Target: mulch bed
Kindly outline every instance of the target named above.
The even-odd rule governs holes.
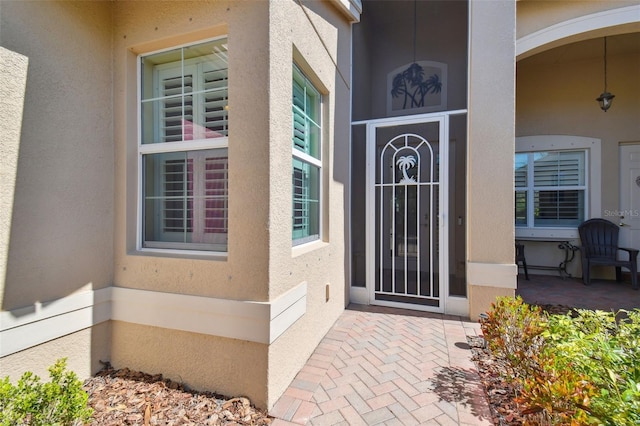
[[[172,425],[212,425],[270,425],[274,419],[264,411],[254,407],[247,398],[241,397],[232,398],[213,393],[191,391],[181,384],[164,378],[160,375],[152,375],[127,369],[114,370],[109,363],[105,363],[105,368],[84,383],[84,388],[89,394],[89,405],[94,411],[91,424],[96,426],[127,425]],[[468,342],[471,347],[472,356],[488,398],[494,424],[498,426],[515,426],[523,424],[524,418],[514,400],[515,390],[498,373],[504,370],[504,366],[494,359],[486,348],[482,337],[469,337]],[[555,314],[564,314],[573,311],[569,306],[549,305],[540,305],[545,311]]]
[[[254,425],[258,426],[271,424],[273,419],[265,412],[254,407],[247,398],[241,397],[231,398],[208,392],[197,392],[186,389],[182,384],[166,379],[161,375],[151,375],[126,369],[114,370],[109,363],[105,363],[105,368],[84,383],[83,389],[89,393],[89,405],[94,411],[90,425],[142,425],[146,426],[157,425],[175,426],[182,425]]]

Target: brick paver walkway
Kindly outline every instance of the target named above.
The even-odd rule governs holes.
[[[352,306],[343,313],[270,412],[275,417],[274,426],[299,424],[324,425],[491,425],[488,405],[466,341],[466,335],[478,335],[479,325],[457,317],[386,308]]]

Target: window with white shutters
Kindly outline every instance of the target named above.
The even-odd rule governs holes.
[[[294,65],[293,74],[292,97],[293,126],[292,131],[292,237],[294,246],[300,244],[319,239],[320,233],[320,218],[321,170],[322,166],[321,151],[320,113],[321,97],[318,91],[301,71]]]
[[[515,153],[515,223],[517,227],[550,228],[564,227],[569,228],[576,228],[585,218],[585,212],[587,188],[586,175],[587,155],[585,150],[575,151],[544,151]]]
[[[141,161],[142,217],[141,248],[196,250],[227,252],[228,214],[228,85],[227,40],[223,38],[160,52],[140,57],[140,114],[141,132],[138,150]]]

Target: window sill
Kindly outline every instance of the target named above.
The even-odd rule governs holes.
[[[548,241],[567,240],[578,239],[579,236],[577,228],[515,228],[515,239]]]
[[[176,258],[187,259],[199,259],[206,260],[227,261],[228,253],[224,252],[215,252],[191,250],[165,249],[141,248],[128,253],[130,255],[149,257]]]
[[[318,250],[329,245],[330,244],[321,240],[316,240],[311,242],[306,243],[292,247],[292,258],[294,258],[316,250]]]

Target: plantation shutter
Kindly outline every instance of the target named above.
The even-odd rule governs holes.
[[[185,242],[216,243],[215,238],[208,238],[206,234],[226,234],[228,227],[228,160],[226,150],[191,151],[187,153],[188,159],[168,158],[164,160],[162,168],[163,206],[163,232],[168,233],[183,233]]]
[[[184,233],[192,231],[193,193],[193,161],[186,162],[184,159],[168,159],[164,161],[162,169],[163,179],[162,178],[163,185],[162,194],[164,202],[163,215],[162,223],[164,232]]]
[[[293,237],[295,239],[305,237],[309,235],[309,175],[305,168],[305,164],[298,160],[294,159],[293,164]]]
[[[204,233],[226,234],[228,227],[228,158],[226,157],[209,157],[205,159],[205,216]]]
[[[300,82],[294,79],[293,84],[293,147],[307,154],[309,150],[309,141],[307,129],[307,121],[304,114],[305,108],[305,91]]]
[[[535,222],[537,226],[544,226],[577,225],[584,219],[585,173],[585,152],[545,152],[543,153],[534,153],[533,171],[534,179],[534,188]]]
[[[228,136],[228,113],[226,108],[228,103],[228,69],[209,69],[202,73],[203,102],[199,124],[206,128],[208,133],[205,137],[215,137]]]

